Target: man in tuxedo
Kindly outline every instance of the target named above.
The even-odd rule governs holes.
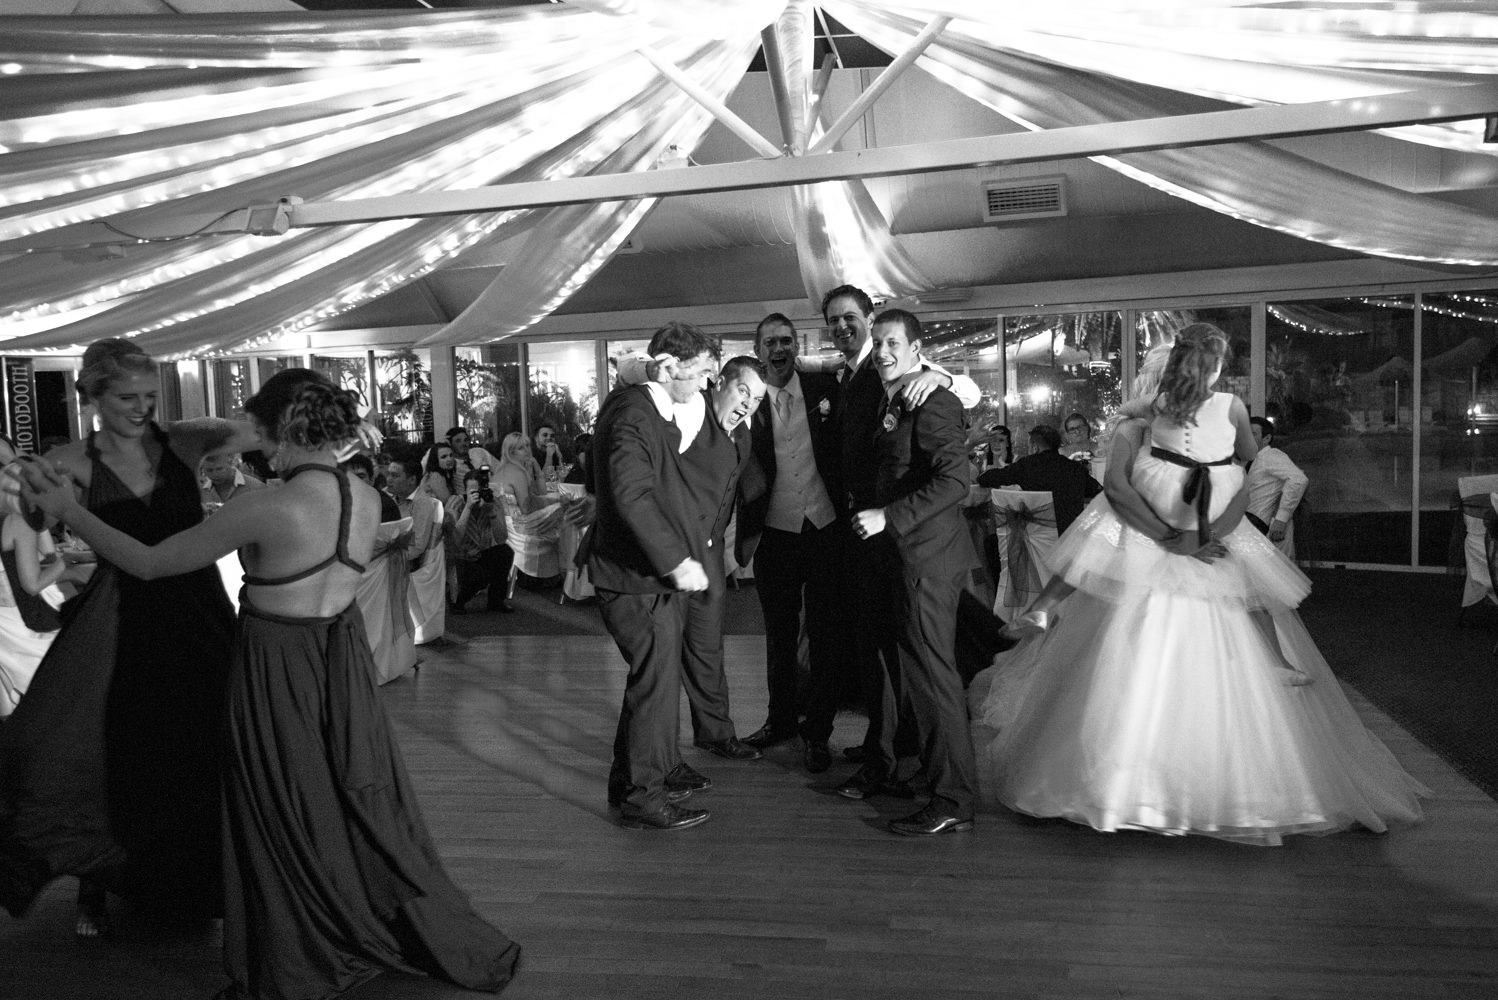
[[[729,691],[723,664],[723,628],[727,596],[727,573],[723,538],[733,514],[738,482],[751,457],[746,421],[757,409],[765,393],[764,368],[755,358],[740,356],[728,360],[713,386],[705,393],[707,416],[691,444],[680,457],[686,496],[708,527],[708,541],[703,562],[709,586],[688,596],[683,641],[683,681],[688,697],[695,746],[732,761],[760,760],[761,750],[738,740],[730,714]],[[710,782],[683,763],[675,777],[699,790],[710,787]]]
[[[712,526],[690,497],[680,459],[708,417],[702,389],[718,350],[715,340],[691,324],[671,322],[656,331],[648,350],[653,357],[668,354],[679,361],[669,382],[619,388],[603,404],[595,430],[594,450],[598,513],[585,543],[602,619],[629,667],[617,730],[609,782],[609,800],[626,828],[674,831],[707,821],[709,812],[677,805],[692,789],[668,784],[677,757],[676,737],[688,595],[708,589],[705,564]]]
[[[893,832],[917,837],[971,828],[975,805],[975,769],[964,695],[956,661],[955,640],[958,596],[977,559],[966,534],[960,507],[970,483],[961,404],[947,389],[935,389],[919,406],[906,403],[899,393],[903,380],[919,376],[918,357],[921,328],[915,315],[893,308],[880,314],[873,323],[873,360],[885,394],[873,444],[878,458],[873,505],[854,513],[851,529],[859,539],[890,538],[897,555],[895,605],[897,663],[884,677],[883,718],[887,718],[897,702],[907,700],[921,741],[921,758],[931,785],[931,800],[921,811],[889,823]],[[883,728],[879,750],[881,764],[893,764],[893,735]]]
[[[810,773],[820,773],[830,766],[829,740],[837,707],[836,684],[844,644],[840,619],[840,576],[836,571],[843,549],[846,526],[840,505],[840,442],[833,414],[839,387],[833,374],[797,372],[798,337],[791,320],[777,312],[762,319],[756,331],[756,355],[767,371],[766,404],[755,411],[750,428],[753,456],[760,475],[740,481],[736,551],[740,564],[754,560],[756,587],[765,620],[768,716],[763,726],[743,741],[761,749],[802,737],[804,766]],[[799,637],[803,612],[808,642],[810,675],[803,702],[799,697]]]
[[[1015,484],[1025,491],[1051,492],[1058,536],[1064,532],[1081,513],[1088,501],[1103,489],[1089,473],[1087,465],[1063,456],[1060,452],[1061,437],[1054,427],[1042,424],[1033,428],[1029,435],[1031,453],[1006,467],[990,469],[979,476],[977,485],[991,489]]]
[[[885,713],[886,679],[897,667],[893,575],[897,558],[888,535],[859,538],[850,536],[840,584],[849,596],[854,610],[844,615],[844,647],[856,651],[869,724],[863,744],[844,753],[862,766],[836,789],[840,795],[857,800],[881,793],[910,798],[912,791],[896,778],[894,757],[884,748],[887,737],[894,739],[900,758],[915,753],[917,741],[912,720]],[[855,286],[843,285],[830,290],[823,298],[822,311],[836,347],[844,354],[845,366],[838,371],[839,395],[834,411],[839,425],[839,460],[843,511],[848,513],[874,507],[879,460],[873,444],[887,396],[873,359],[871,332],[876,307],[868,294]],[[900,398],[913,408],[921,405],[937,388],[950,388],[965,406],[975,405],[982,396],[971,381],[918,359],[913,370],[899,385]],[[898,739],[892,732],[899,721]]]

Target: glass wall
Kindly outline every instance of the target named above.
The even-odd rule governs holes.
[[[591,432],[599,401],[594,340],[530,343],[527,348],[528,367],[527,426],[532,434],[544,423],[554,426],[563,463],[573,462],[573,441],[582,432]]]
[[[247,359],[228,359],[212,361],[214,401],[213,413],[219,416],[232,419],[242,416],[244,403],[252,395],[249,382],[251,362]]]
[[[361,351],[357,355],[341,356],[313,355],[312,360],[313,369],[322,372],[336,385],[343,389],[355,392],[363,402],[361,412],[374,407],[374,401],[371,393],[365,353]]]
[[[381,429],[387,438],[412,443],[432,440],[434,435],[431,385],[430,380],[430,351],[425,349],[407,349],[402,351],[377,353],[375,359],[376,374],[374,407],[378,412]]]
[[[1416,420],[1428,425],[1433,414],[1428,391],[1418,402],[1413,397],[1414,329],[1412,296],[1375,299],[1349,298],[1267,305],[1265,388],[1265,413],[1277,426],[1276,443],[1311,479],[1295,542],[1300,559],[1410,565],[1414,439]],[[1437,518],[1449,525],[1449,515]]]
[[[1460,494],[1460,478],[1498,474],[1498,353],[1493,350],[1498,338],[1498,290],[1424,294],[1421,315],[1422,372],[1420,442],[1420,565],[1446,565],[1446,546],[1456,519],[1451,507]],[[1479,492],[1494,492],[1488,485]]]
[[[521,429],[520,402],[522,398],[520,344],[504,342],[479,348],[458,348],[455,352],[457,423],[468,430],[473,441],[484,444],[495,454],[505,434]],[[436,428],[438,436],[445,435],[448,428]]]
[[[1097,430],[1123,400],[1121,357],[1123,314],[1117,310],[1007,317],[1003,321],[1004,358],[1008,376],[1004,400],[1006,417],[1017,456],[1028,450],[1028,432],[1037,425],[1049,425],[1061,433],[1070,415],[1080,414],[1088,430],[1065,441],[1063,451],[1069,455],[1091,454]]]

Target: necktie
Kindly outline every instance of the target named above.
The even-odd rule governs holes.
[[[788,425],[790,421],[792,401],[791,393],[787,390],[782,390],[777,394],[776,401],[776,414],[779,422],[783,425]]]

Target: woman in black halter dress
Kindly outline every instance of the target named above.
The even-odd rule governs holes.
[[[104,559],[82,594],[64,607],[63,627],[39,666],[27,694],[0,732],[0,902],[15,915],[23,914],[44,885],[59,875],[82,875],[98,889],[94,897],[80,893],[79,935],[107,931],[101,887],[178,913],[217,914],[222,906],[219,761],[224,693],[232,647],[233,611],[214,567],[146,581]],[[51,451],[47,460],[66,469],[82,489],[82,501],[100,520],[146,544],[154,544],[203,520],[194,468],[209,449],[256,446],[251,426],[215,420],[177,423],[164,430],[153,421],[159,379],[156,364],[128,340],[108,340],[89,347],[77,385],[84,402],[96,411],[102,429],[80,442]]]
[[[45,462],[27,463],[27,497],[68,524],[105,558],[146,579],[204,566],[237,547],[246,568],[240,635],[228,686],[225,767],[225,965],[232,982],[225,996],[304,1000],[333,996],[386,969],[431,974],[470,988],[498,991],[512,978],[520,948],[480,918],[446,874],[427,832],[374,685],[375,670],[353,594],[372,551],[380,515],[376,492],[338,472],[335,448],[354,434],[359,421],[351,400],[318,373],[296,368],[276,374],[246,406],[285,485],[235,498],[209,521],[149,548],[80,507]],[[309,554],[327,553],[309,566]]]

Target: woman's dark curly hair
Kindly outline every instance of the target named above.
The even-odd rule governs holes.
[[[325,375],[308,369],[294,368],[281,371],[264,383],[260,391],[245,403],[245,411],[257,420],[272,440],[310,449],[339,444],[355,436],[361,422],[353,394],[337,388]]]

